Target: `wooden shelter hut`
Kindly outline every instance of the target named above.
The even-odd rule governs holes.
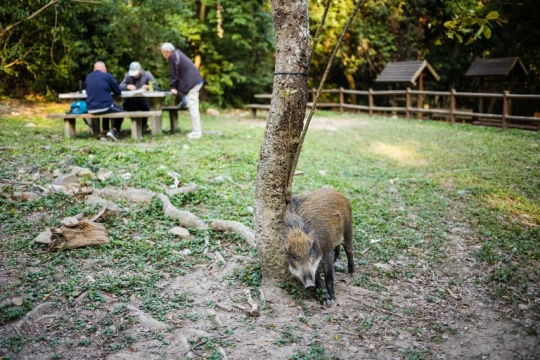
[[[512,92],[515,79],[516,76],[528,76],[528,71],[519,57],[507,57],[505,58],[480,58],[475,60],[466,72],[465,76],[476,77],[480,77],[479,93],[483,93],[485,91],[484,82],[485,77],[495,78],[495,80],[508,79],[508,91]],[[483,98],[479,96],[478,111],[479,113],[483,113]]]
[[[411,84],[416,90],[423,91],[424,80],[440,81],[440,79],[438,75],[427,61],[423,60],[424,61],[413,61],[391,62],[388,63],[376,80],[377,83],[402,83]],[[423,108],[423,96],[420,92],[417,99],[417,108]],[[395,98],[391,101],[395,102]]]

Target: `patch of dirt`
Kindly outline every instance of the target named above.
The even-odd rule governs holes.
[[[66,104],[54,103],[45,103],[41,101],[24,100],[8,99],[3,99],[0,103],[0,115],[4,115],[8,114],[12,116],[19,116],[26,117],[37,116],[46,117],[46,115],[54,109],[63,109],[67,110],[68,106]]]
[[[307,356],[310,349],[324,349],[325,356],[341,359],[399,359],[408,354],[410,358],[463,359],[540,359],[540,337],[526,334],[526,326],[534,326],[533,315],[526,310],[519,312],[491,299],[488,290],[474,280],[487,271],[469,256],[474,249],[466,224],[456,224],[449,235],[449,250],[440,267],[432,268],[423,260],[419,249],[411,249],[411,256],[402,256],[385,264],[375,264],[385,271],[391,271],[412,263],[417,263],[418,272],[406,279],[398,278],[376,292],[352,285],[352,278],[338,271],[336,278],[337,305],[329,308],[323,306],[313,299],[295,302],[284,289],[265,286],[260,287],[265,301],[260,317],[248,317],[245,310],[249,309],[244,292],[245,286],[229,281],[234,270],[250,264],[252,259],[227,252],[227,246],[220,253],[226,261],[223,265],[220,256],[210,254],[215,260],[194,266],[188,274],[173,278],[164,273],[157,287],[162,299],[187,298],[190,304],[164,315],[169,320],[164,324],[141,312],[141,301],[134,296],[124,305],[104,292],[99,295],[104,301],[103,306],[93,309],[87,293],[82,294],[72,303],[55,304],[44,301],[22,319],[0,327],[0,339],[22,338],[36,339],[23,344],[18,354],[0,346],[0,355],[15,359],[47,359],[59,354],[68,359],[145,359],[204,358],[213,353],[205,345],[212,342],[212,347],[230,359],[287,359],[301,351]],[[82,261],[80,270],[90,279],[104,273],[112,277],[120,275],[120,270],[101,267],[98,261]],[[3,272],[2,285],[16,280],[16,274]],[[373,269],[365,266],[357,268],[356,277]],[[57,344],[38,339],[58,339]],[[108,331],[117,335],[104,337]],[[447,296],[432,297],[438,292]],[[120,350],[113,351],[116,341]],[[0,264],[6,269],[5,258]]]
[[[331,131],[338,131],[343,128],[366,126],[370,122],[352,118],[348,116],[342,118],[340,117],[330,117],[316,116],[311,120],[309,128],[312,129],[317,129]],[[259,116],[255,119],[251,118],[251,113],[246,111],[247,112],[236,114],[236,117],[241,118],[240,122],[249,126],[264,127],[266,126],[266,118]]]

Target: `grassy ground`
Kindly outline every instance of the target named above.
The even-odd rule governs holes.
[[[348,115],[320,112],[313,121],[298,167],[305,174],[295,179],[294,193],[329,186],[344,193],[351,201],[354,215],[355,255],[358,270],[353,285],[377,292],[397,279],[406,280],[418,275],[421,265],[434,270],[446,261],[450,252],[449,235],[463,225],[469,233],[470,258],[484,269],[475,279],[475,283],[490,290],[491,299],[505,303],[513,316],[519,317],[524,303],[529,317],[540,318],[540,137],[538,133],[467,126],[451,126],[446,123]],[[84,292],[89,295],[88,308],[100,307],[102,292],[127,303],[133,296],[139,299],[141,309],[160,321],[171,321],[167,314],[184,311],[185,320],[196,321],[188,312],[191,297],[188,292],[165,299],[158,286],[163,277],[184,276],[198,264],[210,261],[206,249],[228,249],[232,255],[255,257],[255,251],[236,235],[192,230],[194,238],[178,241],[168,231],[176,223],[163,215],[160,201],[155,199],[148,205],[121,204],[127,208],[120,217],[104,220],[111,242],[105,246],[52,254],[31,240],[45,228],[57,226],[62,218],[82,212],[93,215],[99,208],[84,203],[81,198],[63,195],[50,195],[39,200],[24,202],[0,197],[0,245],[1,259],[0,326],[14,321],[45,300],[61,305],[71,303]],[[201,191],[170,198],[175,207],[193,212],[204,220],[217,219],[236,220],[252,228],[253,185],[256,173],[258,152],[264,131],[264,119],[252,120],[235,112],[214,116],[203,116],[203,128],[211,132],[198,141],[186,140],[190,120],[184,116],[180,120],[181,134],[145,138],[141,144],[133,142],[127,133],[119,143],[100,142],[83,133],[74,141],[62,138],[62,122],[45,120],[40,112],[0,113],[0,179],[4,195],[21,188],[32,190],[34,184],[45,186],[56,168],[68,174],[71,164],[88,168],[96,173],[101,168],[112,170],[114,175],[104,182],[88,180],[96,187],[126,186],[162,192],[173,182],[167,171],[179,172],[181,183],[197,183]],[[260,274],[257,262],[237,268],[230,282],[257,288]],[[313,341],[311,348],[297,348],[294,359],[329,358],[333,352]],[[0,347],[15,355],[27,343],[43,340],[22,336],[2,338]],[[102,269],[121,270],[121,275],[112,276],[104,270],[90,283],[80,266],[96,261]],[[99,324],[90,329],[73,317],[63,322],[92,334],[101,330],[101,337],[107,338],[107,323]],[[137,340],[126,335],[115,338],[109,352],[128,347]],[[295,343],[294,331],[284,327],[276,345]],[[417,260],[389,270],[375,264],[392,264],[405,256]],[[298,302],[310,299],[295,286],[287,285],[286,289]],[[429,358],[429,352],[409,350],[397,355],[406,358]],[[530,335],[538,336],[538,323],[524,325]],[[8,300],[15,297],[25,299],[22,306],[14,306]],[[427,301],[445,297],[444,293],[433,291]],[[193,252],[187,259],[177,253],[186,247]],[[215,349],[207,348],[208,354],[220,358]],[[52,348],[59,338],[46,338]],[[222,174],[228,181],[210,181]],[[159,332],[144,335],[159,340]],[[114,313],[107,321],[114,324]],[[120,175],[131,173],[127,179]]]

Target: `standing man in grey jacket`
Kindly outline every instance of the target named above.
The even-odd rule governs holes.
[[[129,67],[129,70],[122,81],[119,86],[122,91],[130,90],[128,91],[139,90],[150,90],[150,81],[153,85],[153,90],[157,90],[157,85],[154,76],[148,71],[143,70],[139,62],[132,62]],[[127,98],[123,104],[124,109],[127,111],[150,111],[150,106],[147,100],[142,97],[133,97],[131,98]],[[142,118],[142,124],[143,132],[148,132],[148,125],[147,118]]]
[[[187,105],[190,113],[192,123],[193,131],[188,134],[188,138],[193,139],[199,139],[202,135],[199,107],[199,93],[204,81],[198,70],[190,59],[181,51],[177,49],[170,42],[166,42],[161,45],[161,52],[164,58],[168,60],[170,68],[170,82],[171,92],[176,95],[181,99],[185,96],[187,101]]]

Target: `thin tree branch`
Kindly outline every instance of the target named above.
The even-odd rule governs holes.
[[[315,34],[312,47],[309,58],[308,65],[308,66],[311,64],[312,60],[315,50],[317,44],[318,44],[320,33],[325,22],[326,17],[332,0],[328,0],[322,17],[319,24]]]
[[[465,11],[461,6],[457,0],[454,0],[454,1],[458,8],[461,12],[465,13]]]
[[[2,33],[0,35],[2,35],[18,25],[24,21],[27,21],[32,19],[38,15],[43,11],[49,7],[61,0],[52,0],[47,4],[45,5],[41,8],[25,19],[19,21],[14,24],[11,25],[4,29]]]
[[[355,7],[348,20],[340,36],[332,54],[329,60],[324,74],[318,89],[309,114],[306,120],[304,127],[300,136],[298,149],[295,155],[291,168],[289,176],[289,182],[287,186],[287,191],[292,191],[292,182],[294,177],[294,173],[297,165],[302,148],[304,140],[312,118],[315,111],[322,88],[325,82],[331,67],[332,62],[346,33],[360,6],[363,2],[363,0],[358,0]]]
[[[55,23],[53,31],[53,39],[52,39],[50,51],[51,61],[56,67],[57,65],[54,59],[54,46],[56,38],[56,32],[58,25],[58,12],[56,7],[55,10]]]
[[[25,21],[31,20],[49,7],[59,2],[61,0],[51,0],[50,2],[39,9],[25,19],[19,21],[11,25],[6,28],[2,28],[0,25],[0,36],[3,36],[4,34],[20,24]],[[73,2],[85,3],[96,4],[100,4],[100,2],[87,0],[70,0]]]

